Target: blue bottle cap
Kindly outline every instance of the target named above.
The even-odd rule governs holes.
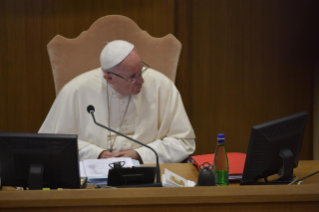
[[[217,144],[224,144],[225,137],[223,133],[219,133],[217,137]]]
[[[219,133],[217,137],[217,139],[225,139],[225,137],[223,133]]]

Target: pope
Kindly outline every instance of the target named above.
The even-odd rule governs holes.
[[[156,162],[154,153],[149,149],[116,134],[108,131],[94,124],[91,115],[87,113],[86,107],[92,104],[95,108],[95,116],[98,122],[150,146],[158,153],[160,163],[180,162],[186,158],[195,151],[195,135],[183,105],[180,94],[172,81],[158,71],[152,69],[143,61],[134,45],[126,41],[116,40],[107,44],[102,51],[100,57],[101,67],[84,73],[78,76],[65,85],[60,92],[54,102],[49,113],[38,133],[78,134],[79,160],[88,159],[119,157],[130,157],[147,164]]]

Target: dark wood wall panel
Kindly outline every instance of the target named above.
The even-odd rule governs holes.
[[[114,14],[127,16],[133,20],[144,30],[148,31],[152,36],[159,37],[172,33],[182,42],[183,46],[177,75],[176,84],[182,95],[184,104],[197,136],[197,154],[212,153],[215,148],[217,132],[226,132],[227,150],[246,152],[251,126],[300,111],[308,111],[309,117],[301,158],[312,159],[313,101],[314,52],[316,51],[314,29],[318,23],[316,19],[318,4],[315,0],[304,1],[290,0],[137,0],[44,0],[0,0],[0,131],[29,132],[37,132],[45,118],[55,98],[52,73],[46,47],[47,43],[57,34],[67,37],[73,38],[89,28],[94,21],[101,17]]]
[[[215,148],[217,133],[222,132],[226,134],[226,145],[228,151],[235,151],[246,152],[252,125],[258,124],[305,110],[309,113],[309,118],[301,158],[306,159],[312,159],[313,78],[315,49],[313,45],[314,39],[313,31],[316,26],[314,21],[315,5],[313,1],[302,2],[298,1],[235,1],[229,0],[213,1],[209,0],[193,1],[178,0],[176,4],[175,29],[176,36],[184,43],[177,78],[177,86],[181,91],[185,105],[197,135],[197,154],[213,152]]]
[[[1,48],[0,69],[0,82],[1,86],[0,97],[0,110],[1,114],[0,125],[0,131],[37,132],[45,118],[55,98],[54,85],[50,63],[47,52],[46,46],[55,35],[59,34],[65,37],[72,38],[77,37],[81,32],[86,30],[98,19],[107,15],[123,15],[128,17],[135,21],[140,27],[156,37],[162,37],[174,31],[174,1],[168,0],[141,0],[135,1],[121,0],[113,1],[97,0],[93,1],[89,0],[48,0],[44,1],[40,0],[0,0],[0,44]]]

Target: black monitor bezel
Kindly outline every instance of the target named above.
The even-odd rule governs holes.
[[[80,176],[79,163],[78,148],[77,135],[65,134],[30,133],[8,132],[0,132],[0,146],[10,149],[13,152],[2,152],[7,155],[0,158],[0,165],[2,181],[2,186],[29,187],[29,179],[26,180],[26,174],[25,172],[27,164],[20,164],[24,163],[23,158],[27,161],[28,160],[37,165],[42,163],[46,166],[44,167],[43,182],[52,182],[45,185],[45,186],[53,189],[58,188],[80,188]],[[26,142],[30,142],[29,149],[25,153],[23,149],[15,149],[13,144],[9,145],[5,144],[7,138],[9,141]],[[37,145],[49,145],[50,147],[45,147],[53,150],[44,150],[43,154],[38,148]],[[49,170],[49,173],[55,173],[54,180],[50,179],[45,179],[49,174],[45,173]],[[16,166],[22,166],[23,171],[17,170]],[[63,156],[65,150],[69,154],[69,156]],[[18,178],[16,173],[20,173]],[[71,171],[67,171],[70,167]],[[64,159],[68,157],[69,160]],[[26,145],[28,143],[22,143]],[[56,146],[50,146],[52,144]],[[15,164],[19,162],[19,165]]]

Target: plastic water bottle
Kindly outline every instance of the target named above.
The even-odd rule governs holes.
[[[228,161],[227,155],[225,147],[225,138],[224,134],[218,134],[217,139],[217,144],[215,152],[214,160],[213,165],[213,170],[216,184],[220,186],[228,186],[229,182],[228,177],[229,170]]]

